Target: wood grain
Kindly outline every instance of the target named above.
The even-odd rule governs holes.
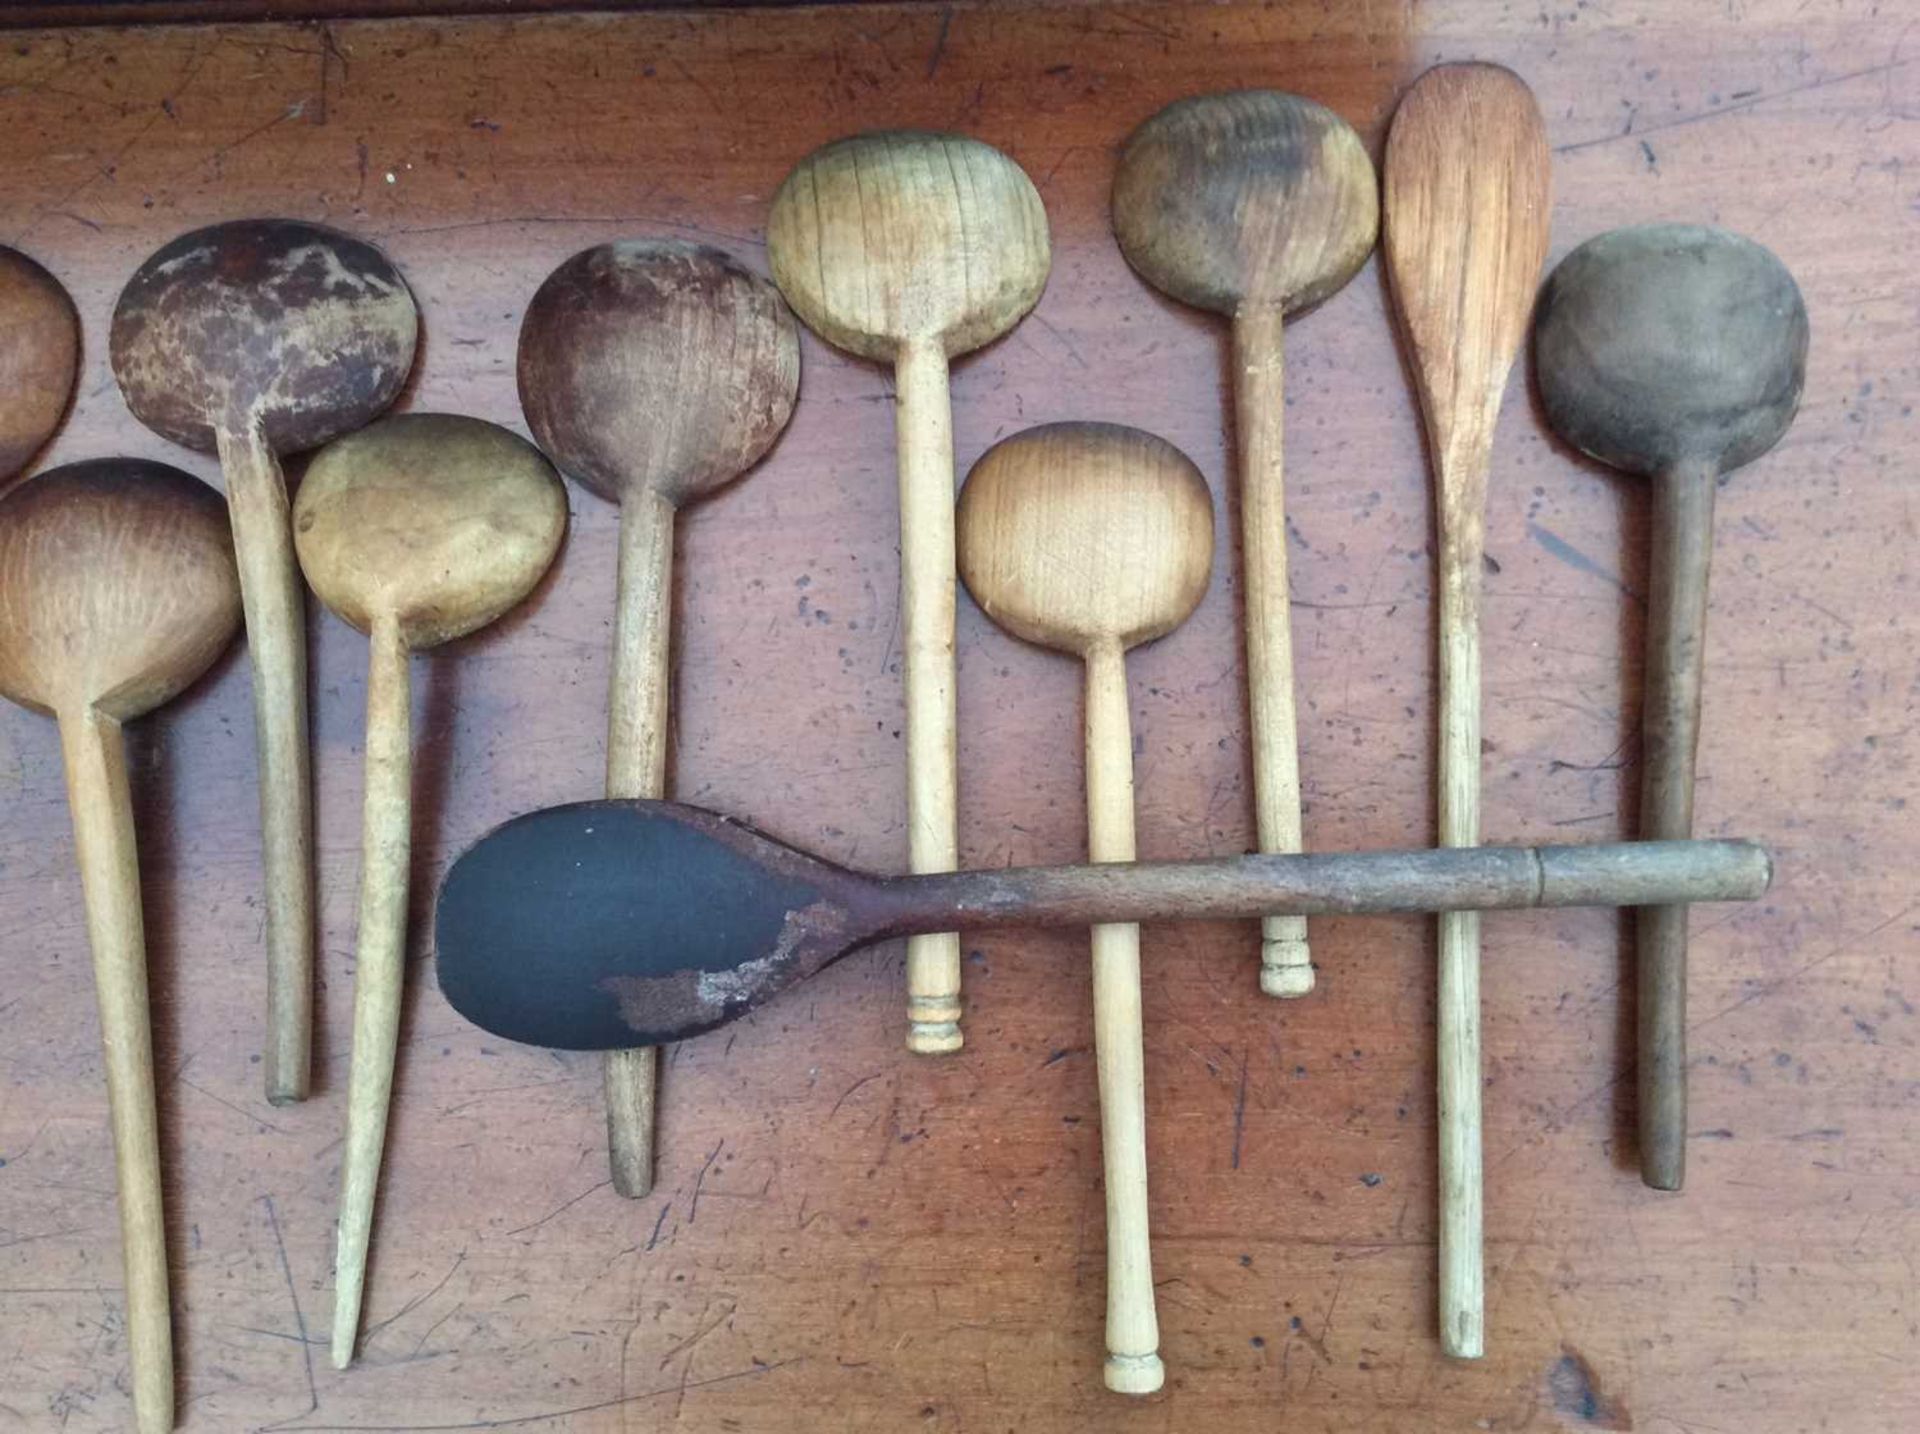
[[[811,148],[877,124],[965,130],[998,146],[1032,175],[1052,220],[1054,274],[1030,321],[953,368],[953,448],[962,473],[998,437],[1050,419],[1110,418],[1161,433],[1207,474],[1222,534],[1237,530],[1220,321],[1149,293],[1113,245],[1108,204],[1118,144],[1174,98],[1255,84],[1314,95],[1379,148],[1397,93],[1434,62],[1477,56],[1524,74],[1545,112],[1556,177],[1553,257],[1615,225],[1686,215],[1751,234],[1795,271],[1815,320],[1806,397],[1788,440],[1720,490],[1695,830],[1773,839],[1780,877],[1766,902],[1695,915],[1691,964],[1691,1167],[1680,1199],[1643,1189],[1635,1168],[1631,942],[1618,918],[1576,910],[1483,921],[1488,1358],[1447,1362],[1436,1331],[1432,923],[1415,918],[1316,921],[1325,993],[1282,1005],[1258,998],[1247,923],[1144,929],[1143,1003],[1152,1187],[1149,1212],[1167,1391],[1135,1405],[1102,1388],[1103,1208],[1084,933],[1006,932],[965,942],[970,1045],[950,1062],[900,1053],[900,949],[853,956],[788,1002],[670,1056],[655,1195],[639,1206],[606,1188],[599,1060],[515,1048],[467,1027],[424,977],[428,932],[411,928],[400,1069],[361,1359],[340,1375],[307,1339],[325,1339],[349,1007],[365,642],[316,604],[310,619],[322,952],[316,1100],[282,1111],[259,1098],[259,861],[246,663],[234,658],[129,745],[142,858],[187,1430],[478,1422],[581,1434],[666,1429],[1082,1432],[1556,1428],[1892,1434],[1920,1424],[1910,1284],[1915,900],[1920,792],[1912,565],[1918,132],[1905,17],[1824,1],[1517,11],[1482,0],[1411,7],[934,8],[9,34],[0,55],[0,233],[69,286],[86,327],[80,403],[42,462],[121,451],[195,464],[136,424],[115,399],[103,341],[115,293],[154,246],[197,224],[249,213],[318,217],[380,243],[418,295],[426,343],[407,404],[515,420],[514,329],[543,276],[586,244],[661,233],[707,238],[755,266],[772,192]],[[906,870],[892,410],[875,370],[803,335],[805,389],[783,442],[755,474],[681,521],[674,732],[676,791],[842,861]],[[1435,697],[1431,483],[1377,265],[1288,333],[1287,471],[1305,838],[1319,852],[1432,840]],[[124,1429],[126,1358],[110,1252],[117,1237],[90,979],[52,724],[0,711],[0,1056],[0,1400],[29,1428]],[[1602,839],[1635,830],[1648,493],[1558,446],[1516,388],[1496,433],[1482,577],[1486,840]],[[476,641],[415,658],[417,894],[471,841],[518,810],[601,794],[618,511],[578,496],[567,550],[535,598]],[[1240,853],[1253,843],[1236,547],[1224,543],[1207,597],[1179,633],[1129,663],[1141,857]],[[1072,859],[1085,839],[1073,664],[1008,639],[963,597],[957,612],[961,859],[972,867]]]
[[[1480,588],[1485,555],[1484,518],[1495,425],[1534,302],[1549,241],[1550,175],[1545,123],[1525,82],[1508,70],[1482,63],[1438,66],[1420,77],[1398,104],[1389,134],[1384,169],[1385,251],[1396,315],[1408,343],[1434,477],[1439,596],[1438,841],[1444,847],[1478,843],[1481,767]],[[1438,916],[1437,1103],[1440,1126],[1440,1326],[1443,1344],[1454,1357],[1479,1358],[1484,1351],[1484,1301],[1479,915],[1463,911]]]

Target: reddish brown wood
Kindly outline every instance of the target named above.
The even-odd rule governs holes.
[[[755,265],[769,196],[801,154],[850,129],[905,124],[974,132],[1027,167],[1050,209],[1055,273],[1030,322],[954,369],[956,465],[1029,423],[1087,417],[1134,423],[1177,443],[1224,493],[1228,413],[1216,326],[1155,296],[1129,272],[1107,229],[1113,156],[1134,125],[1180,94],[1258,83],[1329,103],[1377,148],[1395,91],[1433,61],[1477,56],[1512,66],[1539,94],[1555,153],[1553,255],[1623,222],[1685,216],[1751,234],[1794,270],[1814,320],[1805,404],[1787,441],[1720,491],[1696,831],[1771,838],[1781,869],[1769,899],[1695,920],[1691,977],[1691,1164],[1683,1197],[1644,1191],[1634,1168],[1629,939],[1597,911],[1488,917],[1483,935],[1488,1358],[1449,1367],[1433,1331],[1432,934],[1419,918],[1322,921],[1325,992],[1281,1009],[1258,997],[1242,924],[1156,929],[1145,991],[1152,1229],[1167,1392],[1134,1408],[1101,1390],[1101,1198],[1083,935],[1017,932],[968,940],[969,1046],[950,1062],[900,1053],[898,950],[855,956],[750,1022],[681,1046],[663,1071],[659,1189],[639,1205],[604,1188],[597,1060],[519,1050],[478,1035],[412,980],[361,1362],[339,1375],[298,1341],[325,1332],[356,862],[362,642],[331,616],[312,616],[324,960],[318,1101],[278,1111],[257,1095],[262,923],[245,662],[232,658],[135,743],[185,1431],[476,1423],[540,1430],[1187,1431],[1584,1428],[1896,1431],[1920,1425],[1915,1320],[1913,874],[1920,865],[1920,632],[1915,587],[1916,53],[1903,14],[1797,1],[1533,10],[1455,0],[1418,6],[884,9],[11,34],[0,54],[0,240],[35,254],[73,291],[87,330],[79,402],[42,464],[117,451],[182,461],[121,407],[105,365],[106,321],[120,284],[157,244],[202,222],[268,212],[328,222],[381,244],[419,296],[426,338],[410,405],[517,422],[513,336],[539,279],[588,243],[655,232],[705,238]],[[795,421],[755,477],[687,515],[681,542],[675,791],[842,861],[904,869],[892,427],[885,376],[808,338]],[[1373,270],[1289,336],[1289,507],[1307,844],[1334,850],[1432,839],[1432,518],[1416,414]],[[79,1434],[127,1425],[111,1180],[79,891],[50,725],[0,713],[0,1421]],[[1632,830],[1646,548],[1644,489],[1555,447],[1517,386],[1494,445],[1483,618],[1488,841],[1599,839]],[[600,793],[616,510],[580,500],[557,575],[483,641],[418,669],[418,889],[469,840],[518,809]],[[1075,664],[1010,642],[960,605],[961,840],[969,863],[1048,862],[1081,854]],[[1142,857],[1243,851],[1252,833],[1232,551],[1222,546],[1212,589],[1191,621],[1132,665]]]

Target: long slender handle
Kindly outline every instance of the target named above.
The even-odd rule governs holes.
[[[1252,856],[1173,862],[973,870],[948,874],[871,879],[868,899],[885,903],[886,914],[862,940],[877,940],[944,926],[1083,925],[1120,921],[1250,918],[1273,912],[1340,915],[1575,906],[1641,906],[1688,902],[1752,900],[1765,893],[1772,879],[1772,862],[1764,847],[1741,840],[1686,840],[1532,847],[1498,847]]]
[[[1303,849],[1293,668],[1283,468],[1284,392],[1283,311],[1276,305],[1242,309],[1233,319],[1234,396],[1240,484],[1245,616],[1257,837],[1261,852],[1290,853]],[[1304,917],[1269,916],[1263,920],[1261,989],[1271,996],[1290,997],[1308,994],[1315,983]]]
[[[1442,911],[1438,917],[1437,1076],[1439,1136],[1439,1287],[1441,1339],[1445,1353],[1457,1358],[1480,1358],[1484,1351],[1482,1117],[1479,975],[1480,936],[1478,911]],[[1474,847],[1479,841],[1480,725],[1479,574],[1483,532],[1477,511],[1460,522],[1443,510],[1451,486],[1442,484],[1440,639],[1439,835],[1442,847]]]
[[[902,347],[896,362],[897,436],[901,538],[901,601],[904,654],[910,867],[917,873],[952,871],[957,864],[957,753],[954,636],[956,578],[953,455],[947,357],[938,342],[920,341]],[[919,1053],[948,1053],[962,1047],[959,934],[943,932],[916,936],[908,942],[909,1049]]]
[[[144,936],[136,849],[120,723],[90,708],[60,716],[68,793],[94,966],[118,1180],[135,1419],[141,1434],[163,1434],[173,1425],[174,1379]]]
[[[1138,925],[1102,923],[1091,930],[1095,1045],[1100,1095],[1107,1224],[1107,1388],[1119,1393],[1148,1394],[1160,1388],[1164,1380],[1153,1291],[1148,1220],[1143,1031]],[[1096,647],[1087,654],[1085,731],[1090,860],[1130,864],[1136,857],[1131,736],[1123,655],[1118,645]]]
[[[675,514],[671,505],[651,492],[631,493],[622,505],[614,644],[610,679],[606,790],[608,797],[656,797],[664,795],[668,731],[670,613]],[[609,1051],[602,1057],[611,1173],[614,1189],[625,1198],[642,1199],[652,1190],[658,1061],[654,1047]]]
[[[394,620],[382,617],[374,624],[369,651],[361,876],[349,1097],[336,1254],[332,1358],[337,1369],[351,1364],[360,1319],[373,1213],[385,1139],[396,1057],[403,984],[411,825],[410,682],[407,651]]]
[[[1691,835],[1716,477],[1711,467],[1692,463],[1662,476],[1654,482],[1643,730],[1642,836],[1673,840]],[[1684,1180],[1686,1125],[1686,983],[1688,912],[1684,904],[1642,908],[1637,917],[1638,1094],[1642,1179],[1656,1189],[1679,1190]]]
[[[289,523],[289,504],[281,469],[258,424],[218,432],[219,453],[226,481],[252,669],[267,921],[268,1027],[264,1062],[267,1100],[276,1106],[302,1100],[309,1094],[315,934],[305,612]]]

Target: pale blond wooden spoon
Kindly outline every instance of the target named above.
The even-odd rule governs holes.
[[[606,796],[661,797],[666,788],[675,513],[740,477],[768,451],[790,418],[799,381],[798,327],[774,286],[718,249],[674,239],[609,243],[578,253],[548,276],[527,309],[519,337],[518,374],[522,405],[537,441],[563,473],[621,507],[615,630],[609,689]],[[603,1068],[613,1188],[627,1198],[644,1198],[653,1186],[657,1058],[652,1046],[606,1053]]]
[[[363,1299],[365,1271],[395,1063],[403,981],[411,829],[410,653],[440,645],[488,625],[526,597],[554,561],[568,514],[560,479],[534,447],[499,425],[456,415],[422,414],[388,418],[319,452],[308,468],[293,509],[294,539],[302,571],[327,608],[370,637],[362,859],[348,1122],[343,1158],[332,1353],[337,1368],[351,1363]]]
[[[1031,429],[998,443],[973,466],[958,505],[959,564],[967,589],[996,623],[1030,642],[1079,656],[1086,664],[1085,735],[1090,859],[1096,863],[1135,861],[1133,773],[1124,652],[1173,630],[1204,596],[1212,561],[1212,506],[1203,478],[1185,455],[1153,435],[1114,425],[1070,422]],[[1165,1374],[1158,1348],[1148,1228],[1143,1045],[1137,924],[1108,924],[1093,927],[1093,984],[1107,1207],[1108,1293],[1106,1384],[1117,1393],[1144,1394],[1160,1389]]]
[[[241,597],[226,515],[217,492],[177,469],[137,459],[107,459],[55,468],[19,486],[0,503],[0,694],[58,719],[97,990],[118,1181],[135,1426],[144,1434],[161,1434],[173,1425],[174,1376],[143,919],[122,725],[171,699],[200,677],[229,645],[241,625]]]
[[[829,343],[895,367],[901,538],[901,600],[907,718],[909,858],[914,872],[950,871],[957,860],[953,444],[948,361],[1005,334],[1035,305],[1051,266],[1046,217],[1036,188],[1015,161],[983,142],[960,135],[897,131],[858,135],[832,143],[807,156],[783,182],[768,218],[768,256],[775,280],[800,319]],[[962,1045],[959,936],[947,932],[908,940],[909,1050],[926,1053],[955,1051]]]
[[[1419,390],[1436,490],[1440,588],[1439,841],[1444,847],[1479,843],[1480,727],[1479,611],[1486,494],[1493,433],[1507,378],[1524,336],[1546,254],[1550,213],[1550,159],[1543,121],[1529,88],[1512,72],[1489,64],[1455,64],[1428,70],[1399,102],[1386,148],[1384,245],[1395,301]],[[1484,1350],[1479,963],[1479,913],[1459,910],[1438,916],[1439,1315],[1443,1348],[1453,1357],[1478,1359]]]

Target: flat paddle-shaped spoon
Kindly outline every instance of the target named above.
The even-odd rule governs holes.
[[[177,469],[136,459],[108,459],[59,467],[23,484],[0,503],[0,694],[58,719],[97,990],[118,1182],[135,1426],[144,1434],[172,1428],[175,1388],[141,896],[122,725],[175,697],[209,668],[240,629],[240,592],[225,512],[218,492]]]
[[[1653,480],[1640,826],[1643,836],[1674,839],[1691,833],[1715,492],[1720,476],[1757,459],[1777,442],[1793,420],[1804,379],[1809,322],[1801,295],[1787,269],[1764,247],[1723,230],[1663,224],[1617,230],[1587,241],[1561,261],[1542,292],[1533,348],[1547,420],[1564,440],[1606,464]],[[1678,1190],[1683,1183],[1686,1129],[1686,908],[1669,904],[1637,913],[1638,1116],[1642,1179],[1655,1189]]]
[[[1204,595],[1212,566],[1212,502],[1198,469],[1171,444],[1135,429],[1097,423],[1062,423],[1027,430],[995,445],[973,467],[958,504],[959,564],[968,591],[996,623],[1028,641],[1078,657],[1085,663],[1085,760],[1090,859],[1097,862],[1132,862],[1136,856],[1132,750],[1124,651],[1165,634],[1187,618]],[[1138,925],[1102,924],[1092,928],[1094,1035],[1100,1094],[1108,1248],[1107,1387],[1119,1393],[1148,1394],[1162,1386],[1148,1228],[1146,1132]]]
[[[561,471],[621,509],[615,628],[609,688],[606,796],[660,797],[666,788],[675,512],[737,479],[766,453],[790,418],[799,380],[798,327],[775,287],[716,248],[674,240],[612,242],[577,254],[548,276],[528,307],[519,337],[518,371],[521,403],[536,440]],[[652,1190],[657,1061],[652,1047],[607,1054],[603,1068],[613,1186],[623,1197],[642,1198]]]
[[[49,440],[65,412],[77,379],[80,334],[78,317],[68,293],[47,270],[19,251],[0,245],[0,490],[25,468],[30,458]]]
[[[277,1105],[304,1099],[309,1091],[315,930],[304,604],[288,527],[288,501],[277,455],[308,450],[367,423],[395,399],[411,367],[418,325],[414,302],[395,268],[376,248],[329,229],[288,219],[229,222],[187,234],[162,247],[136,271],[117,301],[109,340],[113,371],[131,410],[145,425],[179,445],[220,455],[244,597],[258,746],[267,928],[268,1028],[264,1065],[267,1100]]]
[[[391,417],[329,446],[314,458],[299,489],[293,516],[299,564],[325,606],[370,638],[361,876],[349,1099],[335,1270],[337,1287],[331,1351],[337,1368],[351,1363],[362,1303],[371,1225],[392,1088],[402,991],[411,827],[410,653],[443,644],[491,623],[526,597],[551,565],[567,521],[564,489],[539,451],[504,428],[474,418],[429,414]]]
[[[1550,207],[1550,161],[1544,125],[1529,88],[1509,70],[1486,64],[1455,64],[1429,69],[1399,101],[1385,151],[1384,249],[1425,419],[1435,485],[1439,556],[1439,844],[1471,847],[1479,840],[1480,734],[1479,607],[1486,495],[1494,429],[1511,365],[1521,345],[1546,256]],[[1440,1191],[1439,1310],[1443,1348],[1455,1358],[1479,1358],[1484,1350],[1478,913],[1450,912],[1438,916],[1438,1087]]]
[[[1046,215],[1036,189],[1019,165],[989,145],[961,135],[880,131],[836,141],[812,153],[782,182],[768,219],[768,255],[774,278],[800,319],[830,344],[895,367],[910,864],[918,873],[951,870],[957,862],[956,769],[954,486],[949,360],[988,343],[1014,326],[1038,301],[1050,268]],[[959,937],[950,932],[921,936],[908,944],[909,1050],[927,1053],[954,1051],[962,1044]]]
[[[1744,841],[1694,841],[1216,858],[1197,861],[1001,869],[887,877],[835,865],[711,811],[667,801],[589,801],[535,811],[500,825],[461,855],[442,884],[436,914],[436,972],[444,995],[467,1019],[504,1038],[553,1049],[605,1050],[686,1040],[744,1016],[795,983],[873,942],[952,927],[1075,926],[1168,919],[1257,918],[1273,912],[1352,914],[1755,899],[1767,889],[1772,869],[1765,849]]]
[[[1266,90],[1205,95],[1176,102],[1139,126],[1123,150],[1113,185],[1111,218],[1127,262],[1150,284],[1172,298],[1231,318],[1256,828],[1261,851],[1298,852],[1302,838],[1283,476],[1284,368],[1283,323],[1344,287],[1372,251],[1379,221],[1376,178],[1364,146],[1346,121],[1312,100]],[[1290,915],[1263,922],[1261,985],[1273,997],[1300,996],[1312,990],[1313,973],[1304,919]]]

